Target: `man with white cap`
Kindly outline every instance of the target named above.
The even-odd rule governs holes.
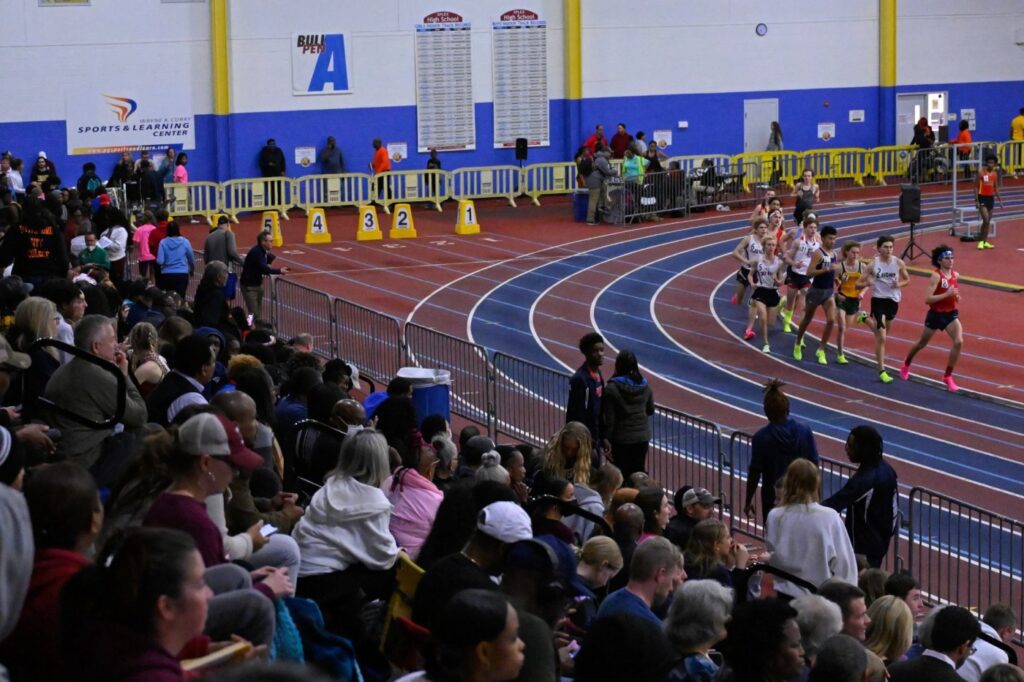
[[[516,502],[500,501],[486,506],[479,513],[475,530],[469,542],[461,552],[439,559],[424,575],[417,589],[412,614],[413,621],[429,628],[450,599],[460,591],[473,588],[497,590],[498,586],[493,577],[500,574],[508,549],[512,544],[532,537],[531,522],[526,512]]]

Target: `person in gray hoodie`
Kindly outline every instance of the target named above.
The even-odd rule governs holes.
[[[654,412],[654,402],[652,389],[640,372],[635,354],[628,350],[621,350],[616,358],[614,374],[607,383],[602,401],[602,408],[607,438],[611,445],[611,459],[620,469],[625,480],[634,472],[645,471],[645,459],[651,436],[649,418]]]
[[[609,162],[610,150],[606,147],[602,147],[597,150],[591,165],[591,170],[585,179],[588,195],[587,224],[596,225],[599,211],[607,207],[607,179],[618,175],[618,171]]]

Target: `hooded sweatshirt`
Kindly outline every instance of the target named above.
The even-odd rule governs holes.
[[[620,444],[629,444],[649,441],[652,436],[648,417],[654,413],[653,393],[647,381],[643,378],[638,382],[628,376],[613,376],[607,383],[602,401],[605,433],[610,442]]]
[[[299,578],[342,571],[358,563],[371,570],[386,570],[391,568],[397,559],[398,547],[388,528],[393,507],[381,489],[364,484],[349,477],[335,475],[330,477],[312,499],[303,517],[295,527],[292,534],[302,551]]]
[[[381,487],[387,498],[394,506],[390,519],[389,528],[399,545],[415,560],[430,530],[444,496],[434,483],[424,477],[416,469],[402,469],[396,482],[394,476],[388,478]]]
[[[157,256],[157,261],[163,274],[189,274],[194,268],[195,262],[192,248],[188,240],[180,237],[167,237],[160,241]]]
[[[813,433],[810,428],[789,417],[784,423],[771,423],[756,432],[752,440],[752,451],[748,474],[747,488],[749,496],[761,480],[761,487],[763,518],[767,519],[769,511],[774,507],[775,495],[774,487],[777,480],[785,475],[786,469],[795,459],[803,457],[818,466],[819,460]]]

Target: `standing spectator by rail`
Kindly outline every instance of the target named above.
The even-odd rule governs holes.
[[[923,149],[934,147],[935,141],[935,137],[934,132],[928,122],[927,118],[922,116],[915,125],[913,131],[913,136],[910,145]]]
[[[182,152],[177,155],[173,172],[172,179],[174,183],[183,184],[189,182],[189,175],[187,169],[188,159],[188,155]]]
[[[326,174],[339,174],[344,173],[344,164],[342,152],[336,143],[336,138],[333,136],[328,136],[325,147],[320,153],[319,157],[321,173]]]
[[[273,239],[269,231],[264,230],[259,233],[256,245],[247,253],[239,280],[245,305],[255,321],[262,321],[261,313],[264,294],[264,276],[286,274],[290,271],[288,267],[276,268],[270,267],[276,256],[271,252]]]
[[[775,506],[775,482],[782,477],[793,460],[803,458],[817,465],[819,458],[813,433],[810,428],[791,418],[789,414],[789,400],[782,389],[785,384],[780,379],[771,379],[764,388],[763,408],[770,424],[755,432],[752,441],[752,453],[748,473],[746,499],[744,510],[748,517],[754,517],[753,499],[759,482],[761,482],[762,518],[767,520],[769,511]]]
[[[7,174],[8,185],[14,197],[15,202],[20,203],[24,203],[26,195],[23,176],[24,162],[21,158],[14,158],[10,160],[10,168]]]
[[[783,134],[780,124],[776,121],[772,121],[770,125],[770,133],[768,143],[766,147],[766,151],[783,151],[784,147]]]
[[[626,123],[619,123],[616,132],[611,139],[610,143],[610,147],[612,158],[618,159],[622,159],[627,148],[629,148],[633,140],[633,136],[627,132]]]
[[[45,194],[54,186],[54,180],[57,179],[57,171],[53,162],[49,160],[45,151],[40,151],[30,173],[29,184],[39,186]]]
[[[286,164],[284,152],[278,147],[272,137],[260,151],[258,162],[262,177],[270,179],[284,177],[286,172]],[[277,205],[282,201],[280,184],[272,180],[264,184],[267,197],[267,205]]]
[[[381,138],[374,138],[373,143],[374,154],[370,166],[374,176],[391,171],[391,162],[386,148],[382,143]],[[378,177],[376,182],[377,186],[377,200],[382,202],[390,199],[390,186],[387,179],[383,177]]]
[[[426,169],[429,171],[442,171],[442,164],[438,156],[436,149],[430,149],[429,157],[426,164]],[[438,179],[436,175],[432,174],[428,179],[428,183],[430,188],[431,196],[436,196],[438,191]]]
[[[967,120],[961,120],[958,127],[958,135],[950,142],[956,145],[956,151],[958,159],[962,162],[968,161],[971,156],[972,137],[969,129],[970,125]],[[971,167],[968,165],[964,165],[964,177],[968,180],[971,176]]]
[[[614,372],[607,384],[602,401],[602,410],[605,434],[611,446],[611,458],[621,471],[623,478],[627,478],[635,472],[646,470],[645,461],[651,437],[650,418],[655,409],[652,388],[640,372],[635,354],[628,350],[621,350],[616,359]]]
[[[161,176],[164,184],[169,184],[175,182],[174,178],[174,174],[176,163],[176,154],[173,148],[168,147],[165,155],[161,160],[157,169]]]
[[[587,147],[591,154],[592,155],[596,153],[597,149],[608,145],[608,142],[604,134],[604,129],[602,124],[597,124],[595,127],[595,132],[584,141],[583,146]]]
[[[1024,108],[1020,108],[1018,115],[1011,119],[1010,128],[1010,141],[1024,141]]]
[[[139,181],[140,185],[140,195],[144,206],[151,209],[162,207],[166,199],[163,176],[160,172],[156,170],[151,160],[146,159],[140,163]]]
[[[160,288],[177,292],[183,299],[186,294],[190,275],[195,271],[195,257],[190,242],[180,234],[180,227],[176,221],[170,221],[167,226],[167,236],[160,241],[156,261],[160,268],[157,283]]]
[[[223,215],[218,218],[217,225],[207,235],[204,245],[204,261],[207,265],[213,262],[220,262],[229,267],[233,264],[243,266],[244,261],[237,251],[235,234],[230,229],[230,219]]]
[[[603,338],[597,331],[583,335],[579,342],[579,350],[584,356],[584,363],[579,367],[570,380],[570,388],[566,410],[566,423],[575,421],[584,424],[589,430],[593,443],[593,447],[596,452],[607,451],[610,447],[605,436],[603,425],[602,400],[605,388],[605,383],[601,371],[605,347]]]
[[[612,167],[608,160],[609,156],[609,151],[607,147],[602,147],[597,153],[590,165],[592,170],[584,176],[588,192],[587,225],[596,225],[599,217],[607,208],[607,179],[618,175],[618,170]],[[583,159],[579,164],[581,176],[585,168]]]
[[[130,151],[123,151],[120,158],[113,168],[111,175],[108,180],[107,185],[113,187],[122,187],[135,177],[135,162]]]

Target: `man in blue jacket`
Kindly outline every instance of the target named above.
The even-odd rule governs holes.
[[[598,333],[592,332],[583,336],[579,342],[579,348],[585,359],[584,363],[580,366],[570,380],[570,388],[566,411],[566,423],[575,421],[586,425],[591,434],[595,454],[609,449],[604,432],[601,404],[605,383],[600,369],[603,362],[605,348],[602,336]]]
[[[244,301],[249,312],[253,317],[254,321],[262,321],[261,315],[264,292],[263,285],[264,276],[285,274],[289,272],[289,268],[283,267],[279,269],[270,267],[275,257],[271,252],[273,240],[271,233],[265,230],[259,233],[256,245],[247,253],[239,280]]]
[[[808,426],[799,423],[789,416],[789,399],[782,390],[784,383],[778,379],[771,379],[764,389],[763,408],[770,423],[756,432],[752,439],[752,452],[748,472],[744,512],[750,519],[754,517],[753,496],[761,482],[762,520],[766,520],[769,512],[775,505],[775,483],[784,476],[790,462],[802,457],[818,466],[819,460],[813,433]]]

